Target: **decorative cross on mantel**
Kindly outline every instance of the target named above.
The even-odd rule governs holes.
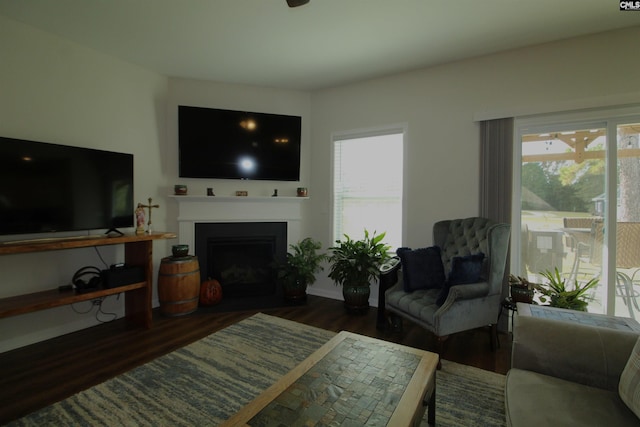
[[[148,198],[148,205],[144,205],[140,204],[140,207],[144,208],[148,208],[149,212],[148,218],[147,229],[147,233],[152,233],[152,222],[151,220],[152,208],[159,208],[159,204],[152,205],[152,198]]]

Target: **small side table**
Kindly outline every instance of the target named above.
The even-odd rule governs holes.
[[[498,320],[498,322],[504,310],[507,309],[507,314],[512,316],[511,317],[511,331],[513,331],[514,314],[517,312],[517,303],[510,297],[506,297],[501,303],[500,314],[499,312]]]
[[[389,322],[386,316],[385,307],[385,292],[398,282],[398,272],[401,267],[401,265],[399,257],[393,257],[380,267],[379,280],[378,303],[376,327],[379,330],[384,330],[389,327]]]

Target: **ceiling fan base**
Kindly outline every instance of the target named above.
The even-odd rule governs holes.
[[[306,4],[309,3],[310,0],[287,0],[287,3],[290,8],[301,6]]]

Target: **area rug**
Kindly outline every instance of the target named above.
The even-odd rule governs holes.
[[[217,425],[234,414],[336,334],[332,332],[259,313],[194,343],[11,423],[16,426],[40,426],[45,425],[68,426],[184,426]],[[442,370],[437,373],[436,426],[505,426],[503,395],[505,376],[443,360]]]

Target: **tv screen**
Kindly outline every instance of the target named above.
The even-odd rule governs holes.
[[[194,178],[244,179],[285,181],[300,181],[301,117],[185,106],[179,106],[179,177]]]
[[[0,235],[103,229],[108,230],[133,226],[133,155],[92,149],[0,137]]]

